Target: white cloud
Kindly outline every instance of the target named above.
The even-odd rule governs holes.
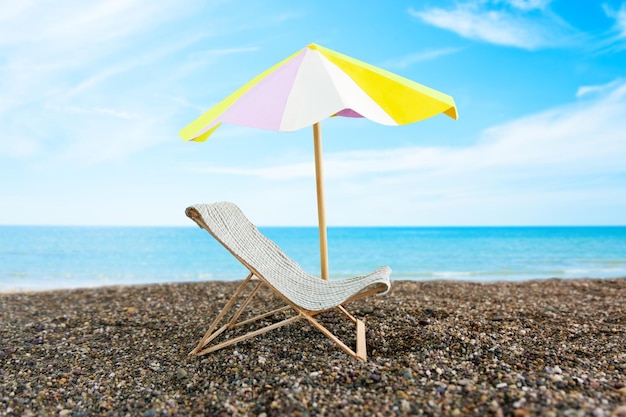
[[[506,212],[517,213],[519,222],[533,222],[532,211],[537,212],[542,204],[548,204],[555,210],[566,210],[568,204],[588,205],[591,198],[597,205],[611,201],[626,193],[626,185],[623,180],[626,175],[626,144],[623,133],[626,129],[626,83],[622,82],[592,88],[596,95],[585,95],[575,102],[487,129],[476,144],[464,147],[413,147],[383,150],[362,150],[326,154],[324,160],[325,178],[329,195],[327,202],[335,210],[334,221],[343,224],[358,224],[373,219],[377,210],[385,223],[390,221],[389,212],[398,211],[398,217],[391,222],[411,224],[411,213],[426,212],[435,224],[491,223],[485,213],[501,208],[502,223],[516,223]],[[284,188],[314,177],[313,163],[309,160],[267,167],[253,168],[213,167],[191,170],[210,174],[250,176],[263,180],[263,184],[282,184]],[[348,214],[349,207],[368,207],[368,211],[361,216]],[[468,204],[467,219],[460,209],[459,204]],[[528,206],[528,213],[519,212],[520,206]],[[571,222],[582,221],[572,216]],[[288,206],[294,202],[283,201]],[[558,224],[560,219],[551,219]]]
[[[39,148],[38,143],[30,139],[20,136],[0,136],[0,155],[5,155],[14,158],[23,158],[35,154]]]
[[[625,38],[626,36],[626,2],[624,5],[623,3],[621,8],[618,12],[616,18],[616,26],[619,32],[619,34],[621,38]]]
[[[603,4],[603,8],[607,16],[615,20],[614,25],[614,30],[618,38],[626,38],[626,3],[623,3],[619,10],[614,10],[608,4]]]
[[[118,158],[151,146],[165,139],[165,134],[175,138],[176,127],[170,125],[174,114],[181,109],[180,103],[166,97],[172,82],[186,68],[183,61],[188,46],[206,36],[201,28],[178,31],[175,38],[167,37],[167,32],[174,29],[178,19],[197,10],[201,3],[189,2],[182,8],[177,1],[115,0],[97,0],[87,3],[72,0],[60,3],[25,2],[4,2],[0,1],[0,76],[3,80],[0,86],[0,157],[35,156],[48,160],[63,159],[86,163]],[[178,53],[183,59],[172,59]]]
[[[272,167],[262,168],[243,168],[221,167],[199,167],[195,166],[186,168],[192,172],[210,174],[229,175],[250,176],[257,177],[264,180],[291,180],[301,178],[308,178],[313,177],[315,170],[313,163],[303,162]]]
[[[569,43],[575,34],[574,30],[556,16],[545,10],[548,5],[548,1],[502,1],[494,0],[459,3],[453,9],[432,8],[421,11],[410,9],[409,13],[429,24],[452,31],[464,37],[495,44],[516,47],[530,50],[563,45]]]
[[[462,48],[441,48],[439,49],[428,50],[410,54],[387,62],[380,66],[384,68],[395,68],[404,69],[418,63],[435,59],[444,56],[459,52]]]
[[[140,119],[141,115],[136,113],[132,113],[118,110],[110,108],[85,108],[73,106],[66,106],[62,107],[58,106],[47,106],[48,109],[54,110],[66,113],[82,114],[89,115],[103,115],[110,116],[115,118],[131,120],[129,119]]]
[[[542,10],[545,9],[552,0],[502,0],[501,2],[509,5],[517,9],[526,11],[538,9]]]
[[[96,114],[73,127],[66,126],[66,132],[73,137],[84,140],[73,140],[66,144],[56,157],[56,162],[65,163],[70,162],[74,165],[91,165],[105,161],[119,159],[162,142],[172,140],[172,128],[162,131],[157,119],[148,117],[138,120],[130,120],[117,118],[109,121],[105,129],[101,127],[103,123],[100,115]]]
[[[595,51],[602,53],[622,52],[626,47],[626,3],[623,3],[618,10],[613,9],[610,5],[606,4],[601,5],[607,17],[613,20],[613,26],[610,28],[602,34]]]
[[[219,48],[206,50],[195,52],[191,55],[193,58],[197,58],[209,56],[220,56],[238,54],[242,53],[255,52],[261,49],[257,47],[236,47],[234,48]]]
[[[619,88],[620,85],[624,84],[624,80],[618,79],[603,85],[598,85],[580,86],[577,91],[576,97],[580,98],[581,97],[593,95],[608,95],[613,91]]]
[[[499,176],[505,173],[529,177],[541,176],[548,172],[552,175],[566,177],[573,172],[621,172],[626,170],[623,160],[626,156],[626,142],[621,138],[626,128],[626,85],[623,81],[601,86],[580,87],[602,94],[600,98],[577,102],[487,129],[478,143],[469,147],[414,147],[380,150],[358,150],[325,155],[324,166],[329,179],[342,179],[361,178],[366,175],[410,172],[440,177],[448,177],[455,181],[459,176],[482,172],[490,175],[502,170]],[[204,167],[193,170],[213,173],[256,176],[263,179],[286,181],[299,178],[312,177],[314,173],[312,162],[295,163],[261,168]]]
[[[136,34],[147,28],[181,14],[181,9],[176,2],[170,1],[156,3],[143,0],[95,0],[87,3],[76,0],[70,0],[61,2],[22,1],[18,2],[2,1],[3,12],[0,16],[0,45],[14,45],[18,43],[45,52],[51,48],[53,52],[67,51],[79,46],[82,52],[89,52],[99,48],[104,44]],[[191,3],[188,7],[194,7]]]

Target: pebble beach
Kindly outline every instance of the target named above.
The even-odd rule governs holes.
[[[186,416],[190,415],[241,416],[447,415],[452,416],[626,416],[626,278],[614,279],[580,279],[490,283],[393,281],[391,292],[347,305],[348,310],[367,324],[368,362],[358,361],[334,346],[325,336],[302,321],[201,357],[187,356],[237,286],[239,282],[213,282],[114,287],[0,294],[0,416]],[[323,313],[319,319],[351,346],[354,342],[354,327],[334,313]],[[282,305],[271,293],[263,290],[249,308],[254,313]]]

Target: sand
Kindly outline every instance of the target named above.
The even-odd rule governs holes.
[[[626,416],[626,279],[604,279],[558,280],[554,279],[516,283],[394,282],[390,294],[353,303],[347,309],[367,321],[369,360],[365,364],[348,356],[313,328],[301,322],[202,357],[187,356],[238,283],[212,282],[0,294],[0,415],[118,416],[261,415],[373,415]],[[324,322],[352,344],[353,329],[333,314],[324,314]],[[278,302],[264,291],[252,311]]]

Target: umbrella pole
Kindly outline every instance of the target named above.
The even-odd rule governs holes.
[[[316,176],[317,204],[318,208],[318,220],[320,239],[320,248],[321,276],[323,280],[328,280],[329,276],[328,271],[328,255],[327,236],[323,184],[322,148],[321,137],[321,125],[320,122],[313,124]]]

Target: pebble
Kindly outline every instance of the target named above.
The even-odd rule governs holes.
[[[626,417],[626,404],[616,407],[615,410],[611,413],[611,417]]]
[[[0,416],[52,415],[78,417],[93,415],[183,416],[194,415],[297,415],[302,416],[331,415],[340,409],[340,415],[477,415],[626,417],[626,382],[622,341],[626,339],[626,279],[543,280],[512,283],[422,282],[394,281],[391,292],[385,296],[362,300],[347,306],[348,311],[367,322],[368,361],[364,363],[349,357],[320,333],[302,321],[202,357],[187,357],[238,283],[214,282],[118,287],[24,293],[0,294]],[[315,316],[350,346],[355,342],[352,324],[328,312]],[[281,306],[280,301],[263,288],[249,307],[254,315]]]

